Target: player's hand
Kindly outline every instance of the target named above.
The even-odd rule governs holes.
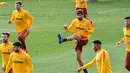
[[[11,24],[11,21],[9,20],[6,22],[9,24]]]
[[[116,43],[117,46],[121,44],[120,40],[119,42]]]
[[[63,29],[67,29],[67,25],[62,26],[65,28]]]
[[[83,69],[79,68],[78,69],[74,71],[77,73],[81,73],[79,72]]]
[[[0,68],[3,70],[5,70],[5,67],[3,66]]]
[[[127,41],[126,44],[130,44],[130,41]]]

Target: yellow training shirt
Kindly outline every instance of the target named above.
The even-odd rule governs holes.
[[[2,6],[6,4],[6,2],[0,2],[0,6]]]
[[[2,43],[0,46],[0,53],[2,57],[2,66],[5,67],[7,66],[10,54],[13,52],[13,44],[10,42],[6,43],[8,44]]]
[[[16,24],[16,31],[19,32],[20,32],[27,29],[31,27],[34,20],[34,18],[29,14],[30,13],[25,10],[21,9],[20,11],[15,10],[12,15],[11,19],[11,23],[15,22]]]
[[[83,0],[85,1],[83,3],[79,3],[82,1],[80,0],[76,0],[76,8],[87,8],[87,0]]]
[[[66,30],[68,32],[73,29],[74,29],[74,33],[77,34],[82,35],[80,36],[86,37],[82,40],[86,39],[85,40],[90,38],[90,34],[94,32],[94,28],[92,26],[91,22],[88,20],[84,18],[80,21],[78,19],[74,19],[70,25]],[[85,33],[84,28],[88,30],[86,31]]]
[[[7,67],[5,73],[8,73],[11,67],[12,64],[13,72],[14,73],[32,73],[33,67],[32,61],[29,55],[23,51],[20,52],[16,53],[14,52],[10,55],[8,65],[7,63]]]
[[[90,62],[87,64],[81,67],[81,69],[85,69],[90,67],[95,64],[96,64],[98,73],[112,73],[111,67],[110,64],[109,55],[107,51],[103,49],[99,49],[101,50],[97,51],[96,57]]]
[[[124,36],[122,40],[124,42],[125,42],[129,41],[130,43],[130,29],[128,28],[127,30],[126,26],[123,30],[124,34]],[[126,42],[126,51],[128,51],[129,53],[130,49],[130,44],[127,44]]]

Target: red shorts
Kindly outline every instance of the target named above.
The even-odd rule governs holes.
[[[13,73],[12,67],[8,73]],[[5,69],[4,72],[5,73]]]
[[[29,32],[26,30],[23,31],[18,33],[18,38],[26,38],[28,36]]]
[[[130,69],[130,52],[126,52],[125,61],[125,67],[127,67],[127,69]]]
[[[80,9],[84,12],[83,13],[84,18],[87,18],[88,14],[88,12],[86,8],[80,8],[76,8],[76,12],[78,9]]]
[[[81,40],[83,39],[82,36],[80,41],[76,41],[75,50],[80,50],[82,53],[83,46],[84,46],[88,43],[88,39],[86,40]]]

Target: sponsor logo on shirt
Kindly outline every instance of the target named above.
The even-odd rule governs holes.
[[[14,63],[23,64],[23,57],[20,57],[19,60],[14,61]]]
[[[2,54],[10,54],[10,52],[2,52]]]
[[[84,28],[79,27],[75,27],[77,28],[75,29],[84,30]]]
[[[130,35],[125,35],[125,37],[130,37]]]
[[[14,61],[14,63],[23,64],[23,61]]]
[[[16,18],[16,20],[23,20],[23,18]]]

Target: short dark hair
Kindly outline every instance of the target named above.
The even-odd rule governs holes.
[[[91,43],[98,44],[102,45],[100,44],[102,44],[100,40],[95,40]]]
[[[22,6],[22,2],[21,1],[17,1],[16,4],[20,4],[18,5]]]
[[[10,33],[8,32],[3,32],[2,35],[7,35],[7,37],[10,37]]]
[[[79,10],[76,10],[76,14],[83,14],[83,11],[81,9],[77,9]]]
[[[127,16],[123,19],[130,19],[130,16]]]
[[[12,46],[16,46],[22,48],[22,46],[21,42],[16,42],[12,44],[14,45]]]

